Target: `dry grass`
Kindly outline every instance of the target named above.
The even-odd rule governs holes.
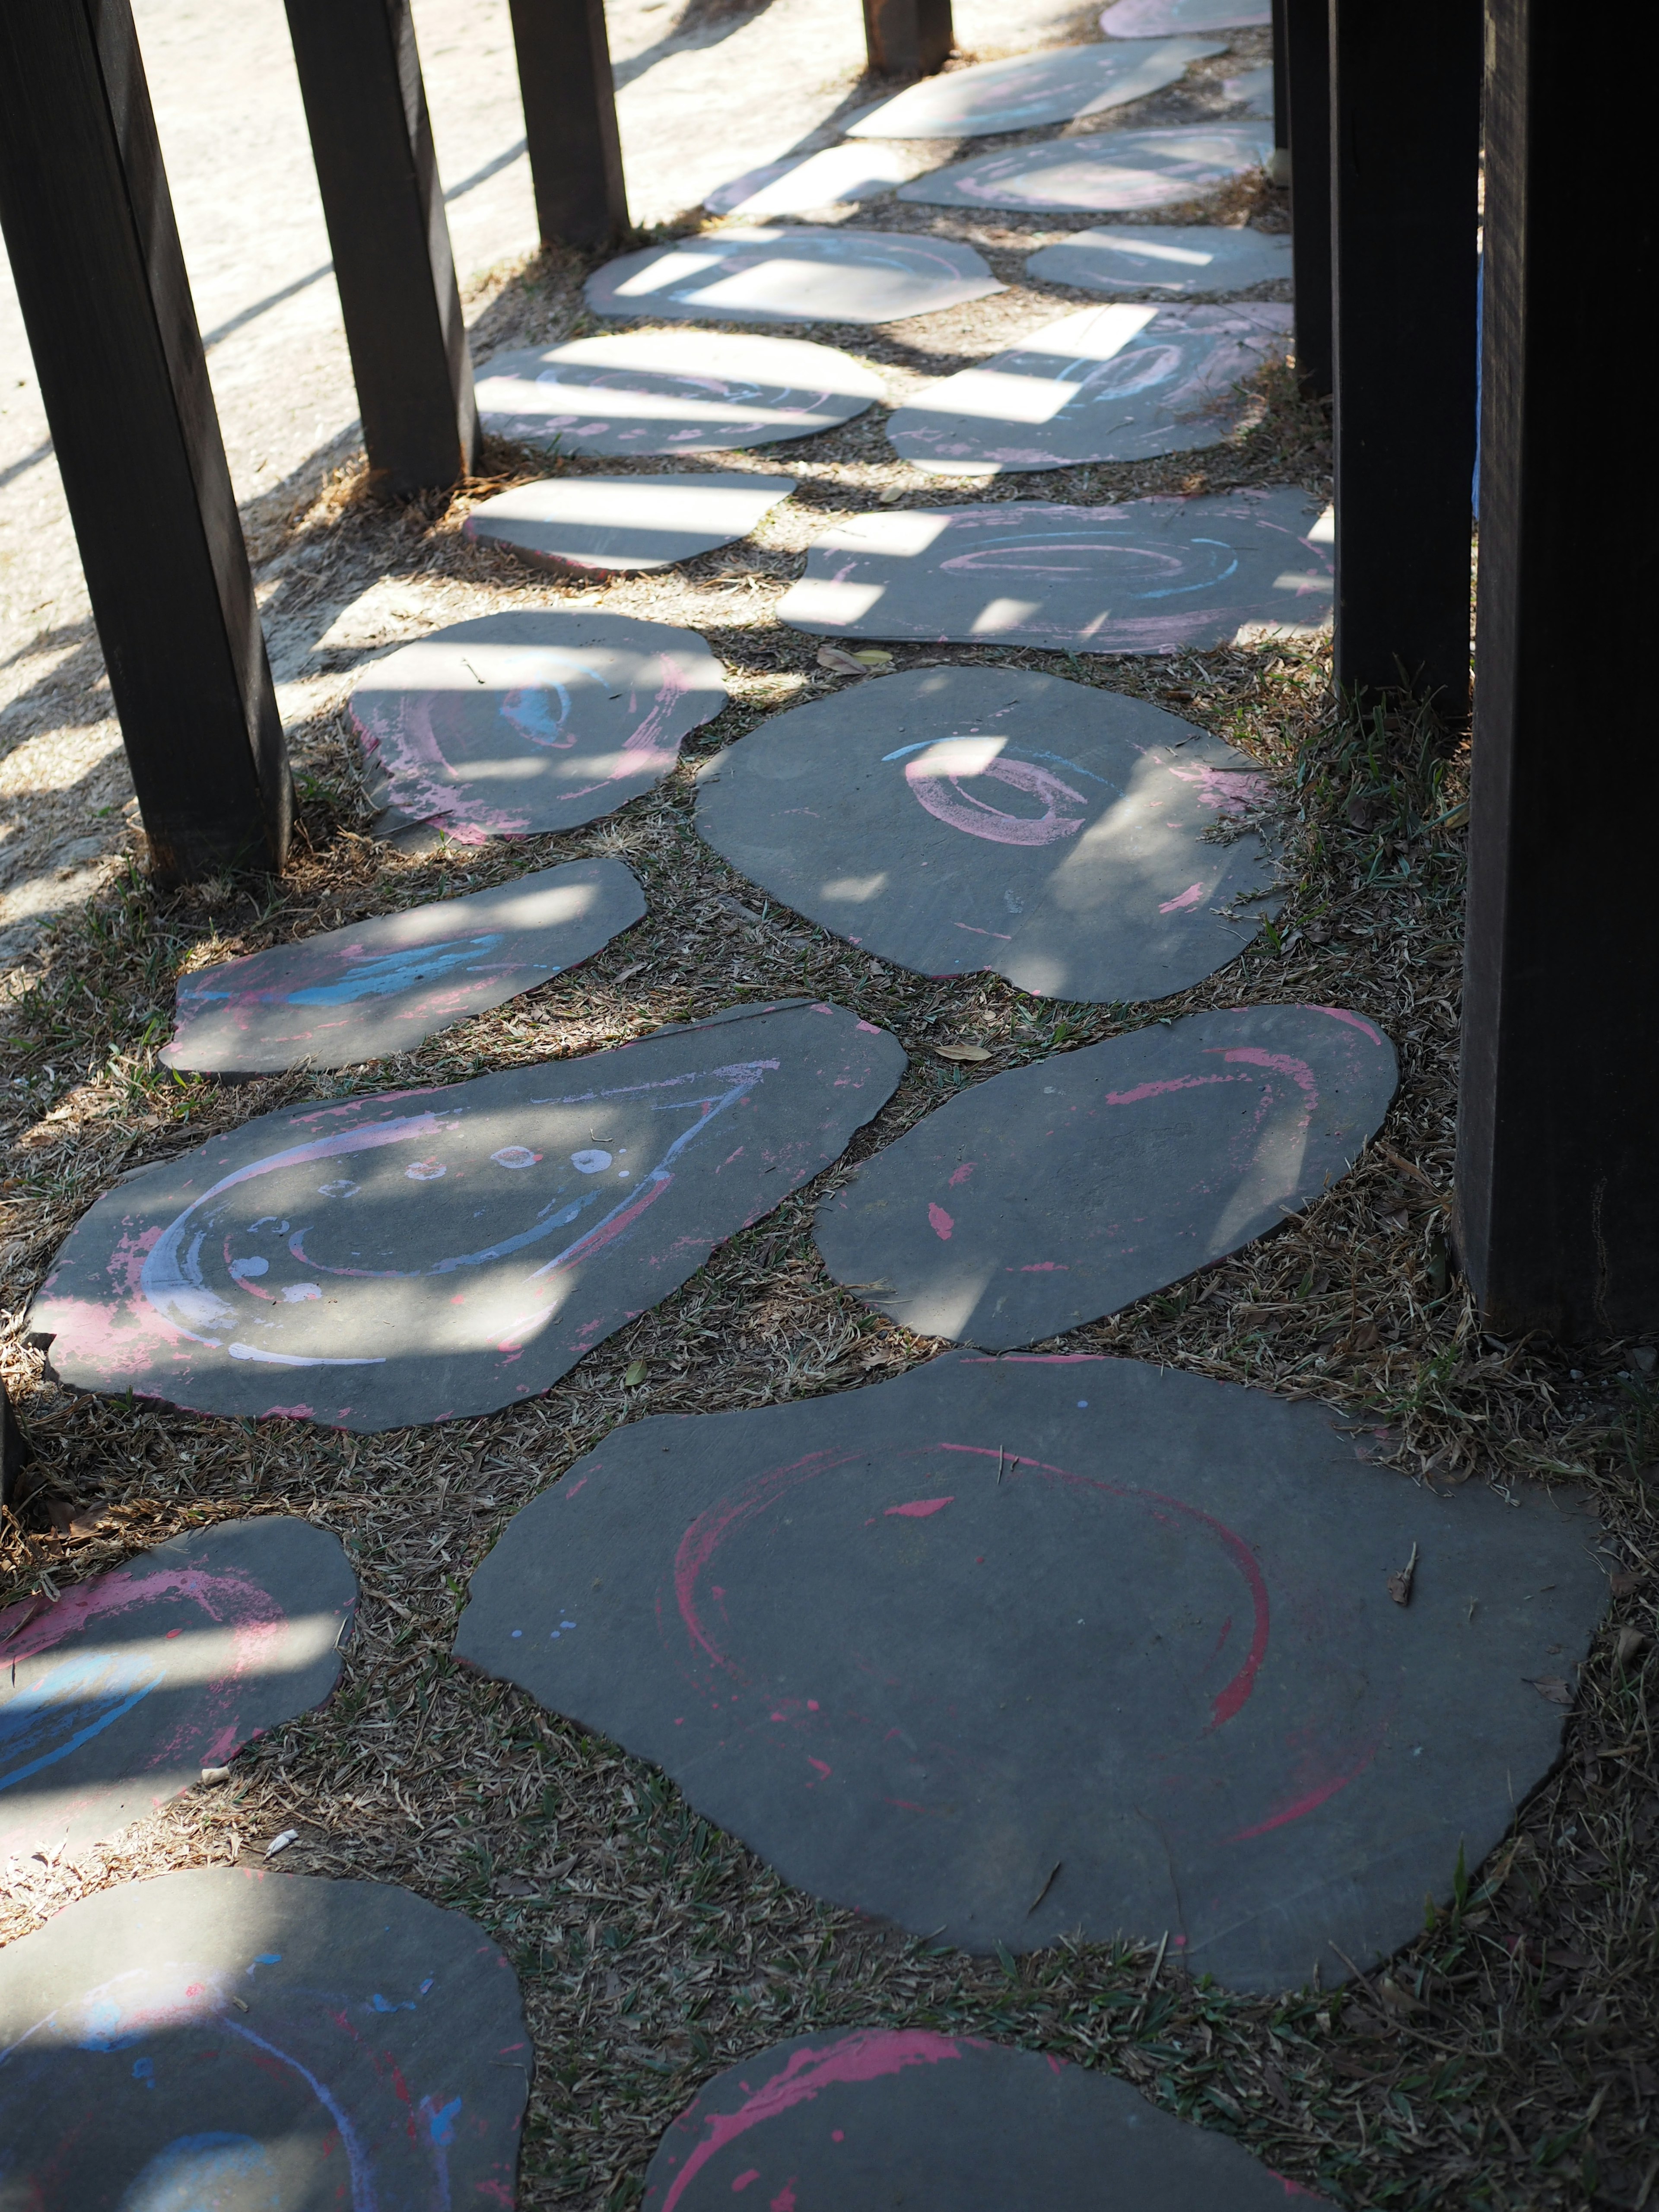
[[[297,1512],[340,1534],[362,1579],[362,1625],[335,1698],[245,1753],[234,1777],[72,1861],[5,1869],[0,1934],[17,1936],[79,1894],[166,1868],[223,1861],[295,1826],[289,1867],[394,1879],[486,1923],[519,1966],[539,2056],[523,2167],[526,2205],[627,2205],[661,2128],[712,2070],[805,2027],[881,2021],[984,2033],[1111,2069],[1347,2205],[1633,2208],[1652,2201],[1659,1957],[1650,1873],[1659,1822],[1644,1633],[1652,1626],[1654,1401],[1646,1348],[1492,1342],[1448,1267],[1466,755],[1419,710],[1337,711],[1320,653],[1268,647],[1139,661],[956,649],[1146,696],[1251,751],[1274,771],[1290,891],[1282,919],[1216,978],[1158,1008],[1054,1005],[975,976],[943,984],[891,969],[773,907],[702,846],[691,827],[692,769],[768,714],[838,684],[773,610],[812,534],[892,484],[917,505],[957,495],[892,459],[876,416],[832,436],[744,461],[797,474],[801,489],[752,542],[656,577],[567,587],[465,544],[458,525],[473,500],[546,464],[498,448],[490,480],[392,514],[368,506],[349,470],[265,540],[289,557],[268,591],[267,620],[289,623],[382,586],[351,641],[323,653],[316,709],[294,732],[304,805],[295,864],[279,885],[224,883],[163,896],[133,864],[88,909],[57,928],[5,1006],[5,1377],[39,1453],[27,1501],[0,1533],[0,1597],[93,1572],[181,1528],[251,1512]],[[447,1660],[467,1575],[512,1513],[625,1417],[761,1404],[893,1374],[937,1350],[871,1314],[824,1274],[808,1231],[823,1190],[964,1081],[1188,1009],[1291,999],[1351,1005],[1395,1037],[1403,1081],[1385,1131],[1353,1174],[1273,1237],[1066,1340],[1322,1400],[1365,1419],[1401,1480],[1516,1483],[1569,1475],[1593,1487],[1629,1561],[1607,1635],[1585,1670],[1563,1766],[1521,1813],[1512,1838],[1385,1973],[1267,2002],[1192,1984],[1133,1945],[1063,1944],[1022,1962],[967,1960],[817,1905],[693,1814],[658,1774]],[[835,1170],[726,1247],[665,1304],[599,1347],[542,1400],[477,1421],[354,1440],[289,1423],[232,1424],[50,1387],[21,1335],[23,1308],[61,1236],[115,1175],[293,1098],[431,1082],[599,1048],[732,1003],[805,989],[854,1007],[904,1041],[913,1063],[893,1100]],[[355,666],[382,643],[465,612],[575,599],[698,628],[728,669],[732,701],[663,787],[589,830],[418,860],[371,843],[339,703]],[[216,1085],[158,1066],[179,969],[595,851],[624,856],[647,884],[648,918],[585,966],[386,1063],[331,1076]],[[1104,498],[1263,482],[1323,488],[1326,426],[1280,374],[1261,379],[1254,420],[1230,446],[1131,469],[1062,471],[976,488],[974,497]],[[895,385],[1001,344],[1007,299],[854,338]],[[480,351],[580,328],[576,263],[544,260],[498,289]],[[103,1507],[95,1534],[56,1534],[53,1500]],[[995,1056],[970,1073],[932,1054],[947,1038],[984,1042]]]

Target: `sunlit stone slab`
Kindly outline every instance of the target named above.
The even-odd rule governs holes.
[[[0,1862],[101,1842],[200,1782],[202,1767],[224,1765],[252,1738],[322,1703],[334,1689],[356,1604],[356,1584],[337,1537],[302,1520],[273,1515],[191,1530],[49,1599],[27,1597],[0,1612]]]
[[[1013,349],[935,383],[890,418],[887,433],[896,452],[917,467],[952,475],[991,475],[1096,462],[1127,462],[1218,445],[1237,428],[1249,403],[1240,382],[1286,354],[1294,320],[1291,307],[1273,301],[1162,307],[1125,303],[1084,309],[1035,331]]]
[[[721,672],[702,638],[692,631],[587,609],[566,612],[514,609],[451,625],[404,647],[363,671],[349,707],[365,757],[366,781],[384,833],[410,823],[433,823],[465,844],[564,830],[605,817],[653,787],[674,769],[683,738],[718,713],[726,699]]]
[[[906,1058],[896,1040],[841,1009],[800,1001],[739,1010],[591,1056],[516,1067],[444,1088],[334,1099],[265,1115],[121,1182],[94,1205],[64,1243],[29,1316],[60,1379],[81,1389],[137,1395],[232,1418],[282,1414],[366,1432],[488,1412],[546,1389],[599,1342],[679,1286],[715,1247],[828,1166],[896,1087]]]
[[[508,551],[532,565],[556,572],[608,573],[661,569],[746,536],[757,526],[770,509],[795,489],[795,479],[781,476],[713,472],[662,476],[563,476],[517,487],[479,505],[463,526],[468,538]]]
[[[1462,1863],[1472,1875],[1559,1755],[1565,1713],[1537,1685],[1572,1680],[1607,1600],[1583,1492],[1469,1483],[1447,1495],[1361,1459],[1371,1430],[1326,1407],[1128,1360],[954,1353],[889,1382],[753,1410],[649,1419],[618,1428],[512,1521],[473,1576],[455,1655],[665,1771],[694,1807],[814,1895],[975,1954],[1134,1937],[1232,1990],[1267,1992],[1365,1971],[1422,1930],[1425,1899],[1449,1899]],[[989,2211],[1159,2201],[1018,2188],[983,2201]],[[811,2201],[829,2212],[896,2200],[855,2187]],[[1253,2203],[1222,2172],[1196,2212]],[[1387,1588],[1417,1549],[1410,1605]]]
[[[592,858],[525,876],[493,889],[380,917],[182,975],[178,982],[176,1033],[159,1056],[172,1066],[234,1074],[344,1066],[411,1048],[430,1034],[534,988],[587,957],[644,915],[645,900],[636,878],[619,860]]]
[[[1223,80],[1222,91],[1224,98],[1231,101],[1244,104],[1248,115],[1272,119],[1273,115],[1273,70],[1270,64],[1265,64]]]
[[[1225,51],[1225,45],[1194,37],[1061,46],[927,77],[865,113],[848,126],[848,137],[894,139],[952,138],[1017,131],[1111,109],[1177,82],[1194,62]]]
[[[653,456],[740,448],[799,438],[837,428],[884,397],[884,386],[872,369],[830,348],[804,341],[747,333],[671,330],[630,331],[580,339],[557,347],[499,355],[488,364],[477,386],[483,428],[503,438],[568,453],[617,456]]]
[[[981,255],[969,246],[913,234],[799,226],[775,229],[731,227],[610,261],[586,280],[588,305],[599,314],[668,320],[883,323],[957,307],[1004,290]]]
[[[935,976],[991,969],[1031,994],[1078,1001],[1151,1000],[1188,988],[1231,959],[1278,908],[1267,847],[1240,818],[1266,796],[1266,781],[1247,757],[1144,702],[1026,670],[933,668],[878,679],[776,715],[708,763],[699,778],[697,829],[732,866],[789,907],[884,959]],[[1205,841],[1224,822],[1241,833],[1225,845]]]
[[[1291,238],[1252,229],[1206,226],[1141,225],[1130,228],[1088,229],[1036,252],[1026,262],[1027,273],[1036,279],[1106,292],[1140,295],[1205,295],[1238,292],[1267,282],[1290,281],[1293,271]]]
[[[180,1872],[90,1893],[0,1954],[0,2123],[9,2202],[45,2212],[391,2212],[514,2204],[520,2126],[533,2061],[512,1967],[477,1924],[391,1885],[267,1872],[245,1857],[241,1865]]]
[[[883,196],[912,175],[914,164],[896,151],[884,145],[864,143],[829,147],[808,155],[765,165],[709,191],[703,203],[711,212],[744,215],[756,219],[797,213]]]
[[[1308,1206],[1347,1171],[1381,1124],[1397,1085],[1396,1059],[1389,1041],[1364,1018],[1340,1009],[1287,1005],[1194,1014],[1001,1073],[963,1091],[867,1161],[818,1210],[814,1233],[830,1273],[914,1332],[1000,1351],[1042,1341],[1119,1310],[1254,1241]]]
[[[732,2195],[757,2185],[757,2204],[785,2204],[790,2212],[848,2212],[848,2207],[902,2206],[904,2212],[1054,2212],[1085,2206],[1102,2212],[1282,2212],[1290,2195],[1316,2211],[1327,2201],[1285,2181],[1225,2136],[1179,2121],[1117,2079],[1036,2051],[1006,2048],[929,2028],[872,2027],[802,2036],[765,2050],[715,2077],[666,2132],[647,2172],[642,2212],[728,2212]]]
[[[1029,145],[939,169],[900,189],[897,198],[913,202],[982,208],[1125,213],[1152,210],[1194,199],[1263,165],[1273,151],[1272,127],[1249,121],[1102,133]]]
[[[1267,27],[1272,21],[1271,7],[1251,4],[1251,0],[1115,0],[1100,13],[1099,27],[1108,38],[1139,39],[1166,37],[1178,33],[1200,33],[1233,28]]]
[[[1279,489],[1183,500],[1150,499],[1081,508],[1030,500],[872,514],[836,525],[810,550],[805,574],[780,601],[781,619],[811,634],[902,641],[1031,645],[1087,653],[1160,653],[1283,635],[1312,637],[1328,624],[1332,596],[1332,520],[1299,491]]]

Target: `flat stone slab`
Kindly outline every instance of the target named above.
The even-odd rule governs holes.
[[[915,234],[794,225],[782,229],[729,227],[686,240],[620,257],[593,272],[584,289],[595,313],[657,319],[877,325],[953,307],[1006,290],[972,246]]]
[[[1398,1083],[1391,1043],[1362,1017],[1338,1009],[1289,1005],[1196,1014],[1000,1073],[959,1093],[861,1166],[818,1210],[814,1233],[829,1271],[864,1300],[918,1333],[1001,1350],[1041,1341],[1115,1311],[1267,1234],[1346,1173],[1381,1124]]]
[[[874,143],[848,143],[764,165],[708,191],[702,204],[713,213],[739,213],[755,218],[792,214],[884,196],[910,176],[914,165],[893,148]]]
[[[1100,13],[1099,26],[1108,38],[1160,38],[1180,33],[1205,33],[1231,28],[1268,27],[1272,21],[1271,7],[1250,5],[1250,0],[1115,0]]]
[[[409,823],[433,823],[463,844],[568,830],[605,817],[653,787],[675,768],[683,738],[717,714],[726,702],[722,672],[701,635],[684,629],[585,609],[568,612],[514,609],[447,626],[365,668],[349,704],[362,750],[370,801],[384,811],[375,826],[384,835]]]
[[[1092,653],[1158,653],[1316,635],[1328,626],[1333,592],[1331,520],[1295,489],[1184,499],[1148,499],[1085,507],[1028,501],[870,514],[833,526],[810,550],[805,574],[779,602],[780,619],[807,634],[887,640],[1033,646]]]
[[[990,969],[1037,996],[1099,1002],[1157,999],[1188,988],[1234,957],[1277,907],[1268,848],[1253,830],[1224,846],[1200,841],[1223,820],[1236,822],[1267,796],[1267,781],[1247,757],[1145,702],[1028,671],[974,666],[915,671],[878,679],[776,715],[705,766],[699,778],[698,831],[734,868],[789,907],[883,959],[937,977]]]
[[[342,1099],[270,1113],[121,1182],[97,1202],[68,1237],[31,1310],[31,1330],[50,1335],[52,1370],[73,1388],[136,1395],[236,1419],[283,1414],[362,1432],[483,1413],[545,1390],[604,1338],[670,1294],[722,1243],[829,1165],[891,1094],[907,1062],[897,1041],[840,1008],[801,1000],[739,1009],[591,1056],[513,1068],[449,1087]]]
[[[181,975],[176,988],[176,1032],[159,1056],[173,1067],[229,1073],[269,1073],[301,1066],[335,1068],[410,1049],[427,1036],[532,988],[586,959],[644,915],[647,903],[637,880],[622,862],[601,857],[532,873],[489,890],[385,915]]]
[[[1064,46],[991,62],[923,79],[847,125],[847,137],[902,140],[963,137],[1017,131],[1109,110],[1178,82],[1194,62],[1225,51],[1225,45],[1199,38],[1176,38]]]
[[[1291,280],[1292,256],[1290,237],[1239,228],[1160,225],[1086,230],[1036,252],[1025,263],[1027,273],[1036,279],[1109,293],[1193,295],[1237,293],[1265,283]]]
[[[481,422],[493,435],[568,453],[637,457],[736,449],[800,438],[838,428],[884,397],[884,386],[872,369],[830,348],[801,340],[744,333],[670,330],[625,332],[577,340],[552,348],[501,354],[490,361],[476,389]]]
[[[1168,1942],[1190,1971],[1241,1990],[1273,1991],[1376,1963],[1422,1929],[1425,1896],[1448,1897],[1460,1854],[1475,1869],[1559,1754],[1565,1713],[1537,1685],[1571,1680],[1607,1597],[1581,1494],[1522,1487],[1508,1500],[1473,1482],[1447,1497],[1362,1461],[1353,1434],[1328,1409],[1130,1360],[955,1354],[886,1383],[747,1412],[648,1419],[621,1427],[514,1518],[473,1577],[455,1655],[665,1770],[695,1807],[810,1893],[977,1953],[1030,1951],[1068,1933]],[[1419,1547],[1410,1605],[1393,1603],[1386,1583]]]
[[[935,473],[986,476],[1097,462],[1127,462],[1216,446],[1234,434],[1249,403],[1239,383],[1285,353],[1294,325],[1292,309],[1277,301],[1164,307],[1121,304],[1084,308],[1034,332],[1018,347],[940,380],[890,417],[887,434],[896,453],[913,465]]]
[[[1223,80],[1222,91],[1226,99],[1246,105],[1247,114],[1272,119],[1273,115],[1273,69],[1270,64],[1263,64]]]
[[[532,2056],[513,1970],[478,1926],[389,1884],[280,1875],[248,1865],[177,1873],[90,1894],[0,1954],[0,2139],[12,2146],[6,2179],[32,2212],[298,2212],[347,2203],[362,2212],[513,2203]]]
[[[203,1766],[225,1765],[249,1740],[325,1701],[335,1687],[356,1600],[356,1583],[337,1538],[303,1520],[272,1515],[191,1530],[48,1601],[29,1597],[0,1611],[0,1862],[67,1845],[72,1850],[105,1839],[199,1783]]]
[[[1281,2179],[1227,2137],[1176,2120],[1122,2081],[1047,2055],[925,2029],[866,2028],[799,2037],[763,2051],[710,2081],[665,2134],[647,2172],[642,2212],[727,2212],[732,2196],[758,2183],[756,2204],[784,2203],[791,2212],[845,2212],[848,2206],[902,2206],[905,2212],[1049,2212],[1085,2206],[1109,2212],[1280,2212],[1291,2195],[1316,2208],[1328,2202]]]
[[[464,533],[474,541],[506,550],[530,564],[555,573],[604,574],[660,570],[747,536],[796,486],[793,477],[757,474],[712,472],[665,476],[564,477],[517,487],[479,505],[465,520]]]
[[[1243,121],[1103,133],[1024,146],[939,168],[899,189],[898,199],[932,204],[1000,209],[1127,213],[1174,205],[1199,197],[1263,165],[1273,151],[1272,126]]]

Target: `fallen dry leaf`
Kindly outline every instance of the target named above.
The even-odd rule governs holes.
[[[1421,2000],[1407,1990],[1391,1977],[1385,1976],[1380,1979],[1376,1986],[1383,2002],[1392,2010],[1407,2015],[1426,2010]]]
[[[1644,1571],[1638,1570],[1622,1570],[1612,1573],[1609,1582],[1610,1593],[1615,1598],[1623,1598],[1632,1595],[1641,1589],[1649,1577]]]
[[[994,1056],[988,1048],[974,1044],[945,1044],[934,1048],[937,1056],[947,1061],[966,1063],[981,1063],[988,1060]]]
[[[1389,1574],[1387,1578],[1388,1593],[1394,1602],[1402,1607],[1409,1605],[1419,1555],[1419,1547],[1413,1542],[1411,1555],[1404,1568]]]
[[[625,1387],[632,1388],[636,1387],[646,1381],[648,1372],[647,1363],[642,1359],[636,1359],[630,1364],[625,1371],[623,1380]]]
[[[845,650],[832,645],[824,645],[817,654],[817,665],[836,672],[864,675],[869,672],[864,663]]]
[[[870,670],[880,670],[892,667],[894,654],[887,649],[875,647],[856,649],[851,658]]]
[[[1564,1707],[1571,1706],[1573,1701],[1573,1693],[1568,1684],[1559,1678],[1544,1677],[1531,1679],[1531,1684],[1541,1696],[1553,1704]]]
[[[1619,1630],[1616,1636],[1613,1656],[1615,1668],[1621,1673],[1647,1649],[1650,1638],[1635,1627],[1625,1626]]]

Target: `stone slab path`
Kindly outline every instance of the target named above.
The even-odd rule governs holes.
[[[1192,37],[1064,47],[925,78],[844,125],[848,137],[898,139],[952,139],[998,134],[1074,119],[1121,106],[1179,80],[1193,63],[1225,51],[1224,46]]]
[[[878,324],[941,312],[1002,291],[981,256],[969,246],[946,240],[859,228],[846,231],[793,225],[778,229],[732,226],[689,241],[625,255],[600,267],[586,283],[586,298],[596,314],[665,321]]]
[[[556,574],[600,574],[657,571],[749,535],[796,486],[790,477],[714,471],[667,476],[559,477],[514,488],[474,507],[463,526],[469,539],[509,552],[531,565]]]
[[[1262,164],[1272,151],[1272,127],[1241,122],[1109,132],[1030,144],[935,170],[899,189],[898,198],[914,203],[970,208],[1117,213],[1145,211],[1190,200]]]
[[[1036,279],[1105,292],[1133,295],[1209,295],[1245,291],[1256,285],[1290,281],[1292,258],[1290,237],[1249,228],[1176,225],[1085,230],[1035,252],[1026,261],[1027,272]]]

